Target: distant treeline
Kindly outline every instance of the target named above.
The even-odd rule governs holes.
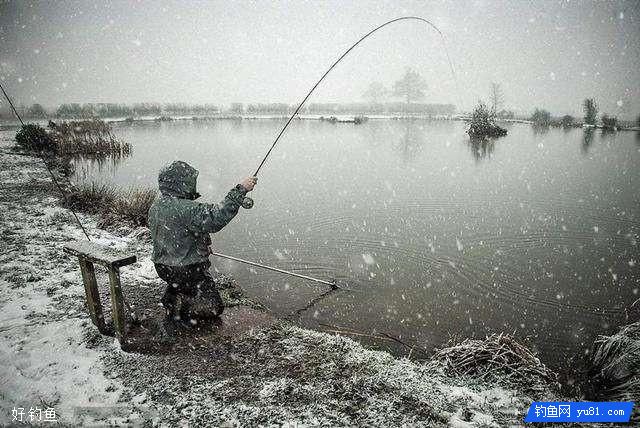
[[[312,103],[303,107],[300,114],[384,114],[399,113],[429,115],[450,115],[455,113],[456,109],[454,105],[448,104],[413,103],[393,102],[377,103],[357,102],[355,103]],[[251,104],[233,103],[228,112],[236,114],[280,114],[284,115],[293,113],[298,105],[292,105],[283,103],[255,104]]]
[[[390,102],[378,103],[364,103],[314,103],[305,108],[305,113],[314,114],[326,113],[353,114],[361,113],[366,114],[416,114],[433,116],[440,115],[451,115],[456,113],[456,107],[452,104],[420,103]]]
[[[32,119],[66,118],[121,118],[145,116],[161,116],[186,115],[200,116],[224,114],[273,115],[287,115],[293,113],[297,105],[282,103],[252,103],[248,104],[234,103],[227,107],[222,107],[212,104],[167,103],[168,104],[152,103],[120,104],[115,103],[71,103],[62,104],[53,110],[48,110],[39,104],[34,104],[28,107],[22,106],[18,108],[19,113],[24,117]],[[302,109],[301,114],[416,114],[433,116],[440,115],[452,115],[457,111],[453,104],[443,104],[386,102],[382,103],[366,102],[357,103],[313,103],[306,106]],[[1,118],[12,118],[10,110],[2,109],[0,113]]]
[[[121,118],[143,116],[182,115],[212,115],[220,113],[221,109],[217,105],[205,104],[167,103],[168,104],[151,103],[119,104],[115,103],[71,103],[62,104],[55,109],[45,109],[41,104],[34,104],[28,107],[20,106],[17,109],[21,116],[32,119],[69,118]],[[0,108],[0,118],[12,118],[14,114],[7,108]]]
[[[570,115],[565,115],[561,117],[552,116],[550,112],[544,109],[537,108],[529,119],[535,126],[542,127],[546,127],[550,126],[567,128],[588,126],[593,127],[600,127],[605,130],[615,131],[619,129],[627,129],[635,127],[640,127],[640,115],[635,121],[618,119],[617,117],[604,112],[598,120],[599,106],[594,98],[586,98],[582,104],[584,115],[581,120]]]
[[[395,102],[376,103],[358,102],[353,103],[312,103],[303,107],[300,113],[303,114],[386,114],[399,113],[403,114],[440,115],[453,115],[456,111],[456,107],[450,104],[411,103]],[[233,113],[242,114],[292,114],[297,106],[282,103],[266,104],[247,104],[233,103],[229,111]]]
[[[175,103],[162,104],[156,103],[138,103],[130,105],[110,103],[89,103],[85,104],[74,103],[70,104],[63,104],[58,107],[54,113],[55,116],[63,118],[70,117],[99,117],[103,118],[116,117],[152,116],[165,115],[197,115],[216,114],[220,112],[220,108],[212,104],[197,104]]]

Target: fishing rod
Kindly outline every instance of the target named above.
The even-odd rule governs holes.
[[[212,255],[223,258],[246,264],[257,267],[300,278],[323,284],[330,286],[332,290],[336,290],[340,288],[337,284],[335,280],[331,281],[324,280],[317,278],[277,268],[235,257],[216,252],[211,252]]]
[[[453,65],[446,46],[444,35],[436,25],[424,18],[413,16],[405,16],[390,20],[380,25],[367,33],[351,46],[337,59],[314,85],[299,104],[278,134],[253,175],[255,178],[265,163],[281,137],[299,111],[318,86],[333,69],[358,45],[374,33],[386,26],[400,21],[413,20],[419,21],[427,24],[435,30],[441,37],[449,65],[451,71],[457,86],[457,79]],[[242,204],[243,208],[250,209],[254,204],[252,198],[245,197]]]

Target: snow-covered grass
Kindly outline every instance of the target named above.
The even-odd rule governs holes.
[[[160,403],[158,411],[162,419],[176,425],[186,423],[219,425],[225,423],[241,426],[296,423],[304,425],[343,426],[361,425],[380,426],[501,426],[520,423],[525,410],[533,398],[517,391],[467,380],[449,378],[435,365],[417,363],[406,359],[397,359],[385,352],[367,350],[351,339],[307,330],[282,323],[266,329],[256,330],[232,339],[226,344],[233,359],[233,370],[228,370],[229,361],[212,361],[211,374],[195,373],[191,376],[174,376],[172,366],[176,359],[164,357],[136,357],[121,354],[112,356],[108,365],[121,376],[136,395],[144,392],[149,399]]]

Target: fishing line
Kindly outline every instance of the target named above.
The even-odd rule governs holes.
[[[428,20],[417,16],[406,16],[393,19],[382,24],[367,33],[363,36],[343,53],[329,68],[315,84],[300,103],[278,134],[253,175],[257,176],[260,170],[272,152],[280,138],[283,134],[294,118],[311,95],[328,74],[358,45],[374,33],[386,26],[399,21],[414,20],[424,22],[433,28],[441,37],[450,69],[456,85],[456,92],[458,88],[457,79],[451,58],[448,52],[444,35],[437,26]]]
[[[87,240],[91,241],[90,237],[76,213],[73,209],[68,202],[67,196],[61,185],[59,183],[45,159],[43,154],[40,152],[40,158],[44,164],[46,168],[54,183],[62,195],[66,206],[72,213],[76,221],[80,227],[85,236],[86,236]],[[0,88],[4,96],[7,100],[12,109],[13,112],[23,127],[26,126],[16,109],[12,101],[3,87],[0,83]]]

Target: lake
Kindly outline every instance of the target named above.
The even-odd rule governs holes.
[[[510,332],[541,353],[543,361],[558,370],[576,364],[590,349],[596,334],[611,334],[620,325],[639,318],[640,303],[631,308],[640,287],[638,240],[640,236],[640,143],[637,133],[551,129],[539,131],[526,124],[509,125],[509,136],[490,142],[470,144],[463,121],[371,120],[361,126],[304,120],[293,122],[264,166],[254,193],[255,208],[242,211],[231,224],[212,238],[218,252],[325,279],[336,278],[352,291],[337,291],[315,301],[328,287],[221,259],[212,259],[216,269],[234,276],[246,292],[278,315],[290,317],[302,325],[319,329],[352,329],[362,333],[385,333],[430,351],[453,338],[481,337],[494,332]],[[133,145],[133,155],[123,161],[102,163],[78,162],[76,180],[103,180],[124,186],[137,185],[155,186],[160,166],[179,158],[200,169],[199,188],[203,201],[217,201],[244,176],[253,173],[284,121],[277,120],[221,120],[204,122],[182,121],[115,125],[115,133]],[[375,341],[376,345],[407,353],[394,342]],[[368,342],[366,335],[353,337]]]

